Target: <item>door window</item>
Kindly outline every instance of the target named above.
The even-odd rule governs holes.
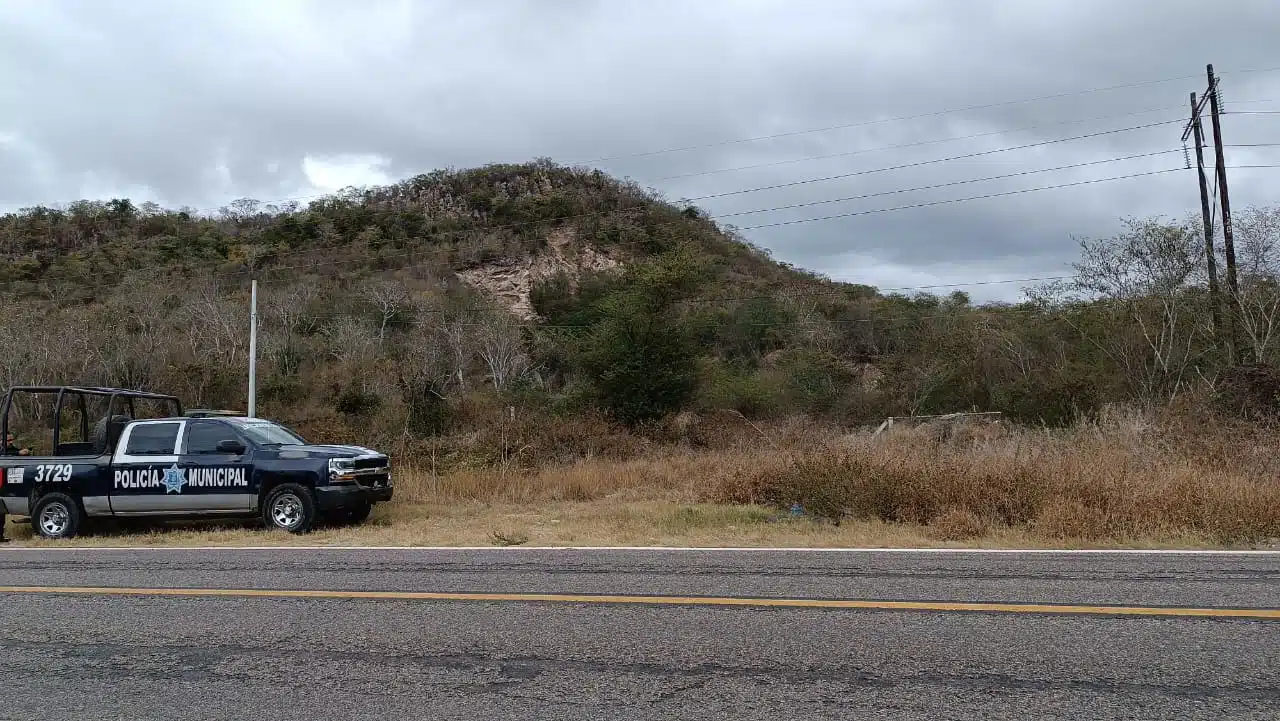
[[[200,423],[189,423],[184,438],[184,453],[188,455],[227,455],[216,448],[221,441],[233,441],[238,440],[234,431],[223,424],[219,423],[202,422]]]
[[[175,454],[176,440],[180,427],[180,423],[150,423],[134,426],[130,433],[125,454],[131,456],[167,456]]]

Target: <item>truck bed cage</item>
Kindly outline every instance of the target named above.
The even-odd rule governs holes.
[[[246,416],[244,412],[234,410],[212,409],[187,409],[182,415],[189,418],[237,417],[241,417]]]
[[[3,407],[0,413],[0,437],[7,439],[9,428],[9,416],[15,394],[57,394],[54,410],[53,437],[53,455],[78,455],[77,451],[86,451],[85,446],[96,445],[88,443],[60,444],[61,414],[67,395],[77,396],[80,413],[81,438],[89,438],[87,405],[85,401],[86,396],[108,397],[105,419],[109,420],[113,414],[117,399],[126,401],[130,418],[136,418],[135,400],[163,401],[173,404],[176,417],[183,414],[181,400],[175,396],[131,389],[87,386],[12,386],[4,395]],[[65,449],[68,453],[60,453]]]

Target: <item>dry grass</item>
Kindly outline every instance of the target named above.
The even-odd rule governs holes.
[[[399,473],[396,502],[379,509],[369,523],[356,528],[321,529],[307,537],[292,537],[239,526],[228,529],[189,524],[150,534],[101,534],[75,540],[78,544],[341,545],[590,545],[1150,547],[1261,546],[1280,538],[1280,481],[1276,481],[1277,445],[1267,436],[1218,435],[1214,440],[1130,415],[1062,432],[963,428],[943,439],[932,429],[903,430],[877,438],[868,435],[779,438],[729,450],[697,450],[660,447],[650,457],[630,460],[589,459],[527,471],[465,470],[439,475],[416,470]],[[15,527],[11,535],[29,543],[29,528]],[[807,517],[792,518],[787,509],[800,502]]]
[[[32,538],[28,526],[9,526],[16,547],[121,546],[301,546],[660,546],[683,547],[965,547],[982,548],[1111,547],[1172,548],[1213,546],[1206,538],[1166,537],[1135,543],[1050,543],[1016,528],[986,528],[981,536],[954,539],[923,526],[872,521],[850,521],[838,525],[813,519],[794,519],[766,508],[717,504],[683,504],[666,501],[595,501],[587,502],[547,502],[525,505],[476,503],[422,504],[395,503],[377,510],[366,524],[349,528],[321,528],[304,537],[266,531],[251,523],[171,523],[147,533],[97,533],[55,543]]]
[[[764,459],[720,483],[710,499],[725,502],[748,502],[782,506],[798,502],[817,515],[925,525],[946,538],[980,537],[990,529],[1017,528],[1041,542],[1132,542],[1195,537],[1216,544],[1266,543],[1280,536],[1280,484],[1275,475],[1276,444],[1271,438],[1220,436],[1213,445],[1196,433],[1188,439],[1139,417],[1115,419],[1059,433],[1018,430],[961,432],[943,441],[928,428],[877,438],[865,436],[826,440],[812,447],[797,448],[791,457],[766,466]]]

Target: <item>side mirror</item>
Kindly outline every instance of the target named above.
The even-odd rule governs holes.
[[[237,440],[225,440],[219,442],[216,447],[217,451],[221,453],[237,455],[242,455],[246,452],[246,448],[244,444]]]

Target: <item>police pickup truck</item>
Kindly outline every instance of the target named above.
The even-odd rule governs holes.
[[[36,533],[47,538],[70,538],[83,529],[87,519],[145,517],[161,519],[260,516],[268,527],[304,534],[319,520],[358,524],[367,518],[374,503],[391,500],[393,490],[388,456],[358,446],[310,445],[292,431],[268,420],[208,412],[184,412],[177,397],[123,389],[56,386],[11,388],[5,395],[0,430],[8,437],[11,413],[31,406],[20,401],[31,395],[56,395],[53,415],[39,424],[53,433],[49,448],[23,449],[20,456],[10,447],[0,457],[0,504],[8,515],[29,517]],[[160,417],[141,419],[135,409],[141,404],[164,407]],[[105,409],[90,427],[89,401]]]

